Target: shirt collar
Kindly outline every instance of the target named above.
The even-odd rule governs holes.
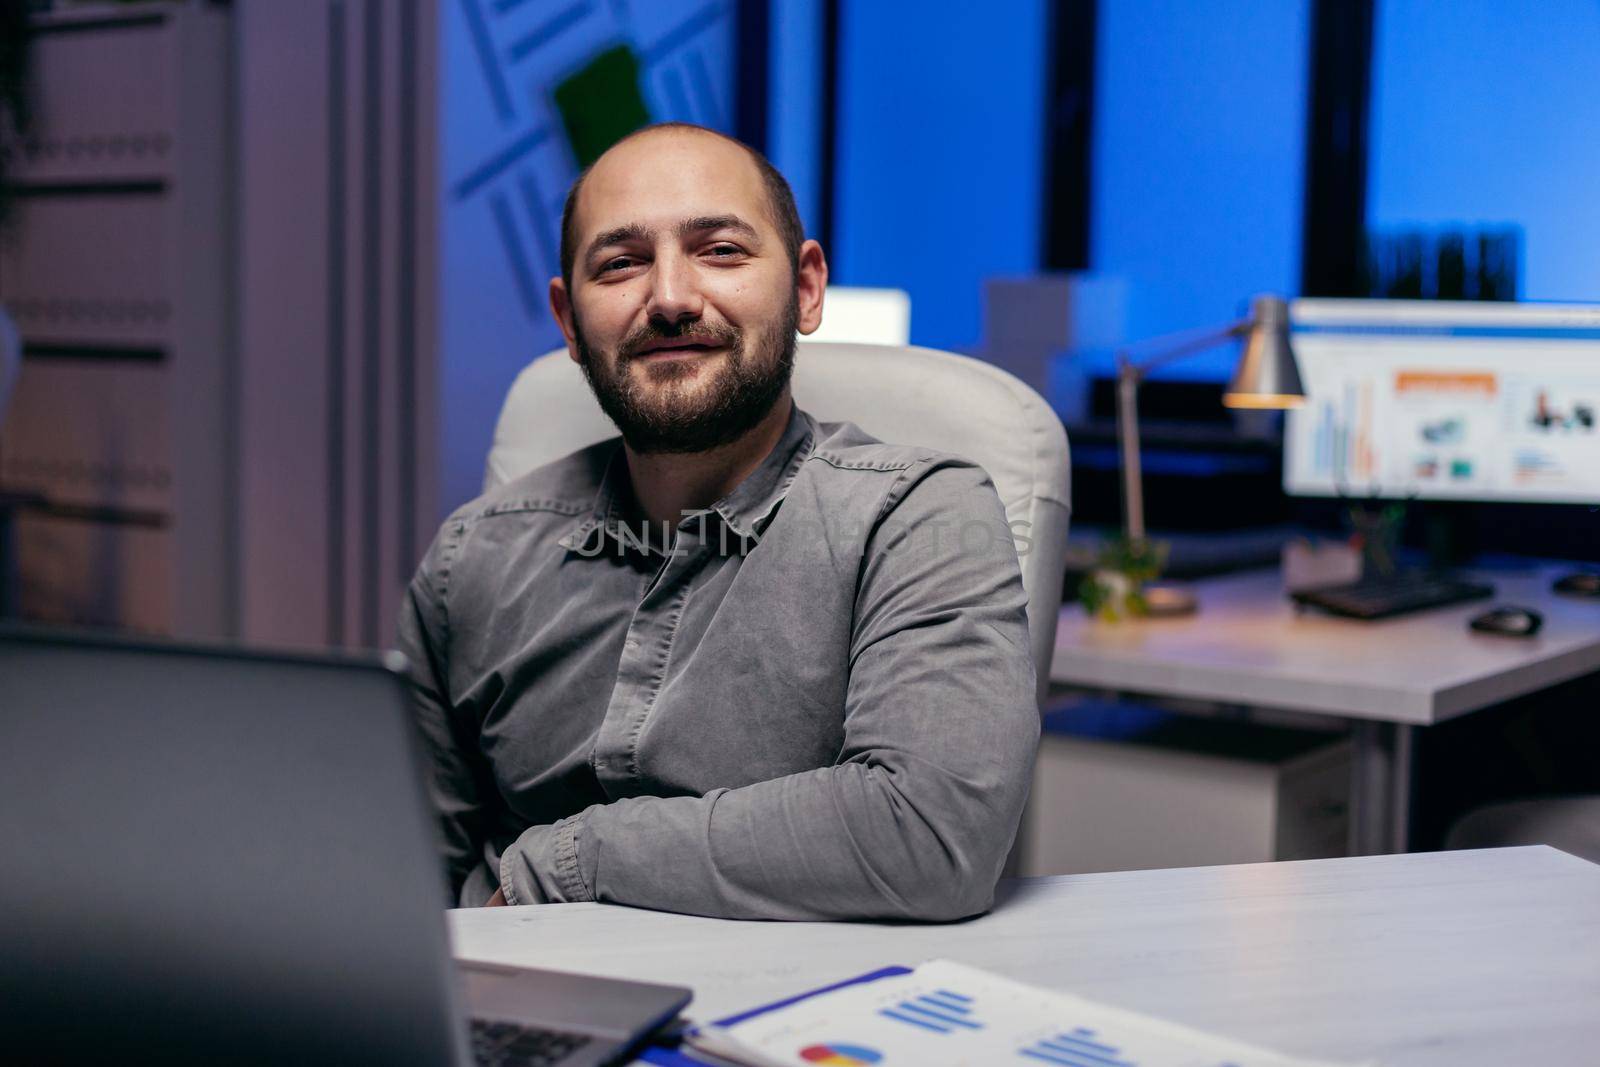
[[[757,468],[709,509],[742,541],[759,536],[773,516],[803,462],[809,457],[816,438],[816,420],[791,402],[790,415],[781,438]],[[622,542],[619,526],[631,520],[637,530],[641,521],[632,497],[625,452],[619,437],[615,442],[590,509],[558,543],[567,550],[591,551],[596,539],[607,536]]]
[[[619,519],[619,491],[627,486],[626,461],[620,438],[613,439],[611,451],[590,509],[559,542],[560,546],[569,550],[585,551],[590,549],[594,540],[610,531],[613,535]]]
[[[763,531],[786,494],[802,463],[810,456],[816,436],[814,420],[791,402],[791,412],[783,434],[761,465],[712,507],[726,525],[741,538],[757,537]]]

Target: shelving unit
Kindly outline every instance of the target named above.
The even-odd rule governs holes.
[[[38,102],[35,130],[14,156],[10,172],[18,209],[16,225],[0,249],[0,296],[24,337],[24,367],[0,439],[0,487],[39,493],[45,503],[24,509],[17,520],[21,612],[30,618],[196,636],[223,636],[236,632],[238,615],[238,376],[234,345],[233,163],[231,145],[232,44],[228,9],[206,2],[75,8],[36,16],[33,54]]]

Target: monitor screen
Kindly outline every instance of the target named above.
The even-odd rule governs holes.
[[[1288,413],[1285,425],[1284,483],[1289,494],[1543,503],[1600,503],[1600,306],[1460,302],[1304,299],[1290,303],[1291,336],[1307,399],[1303,406]]]

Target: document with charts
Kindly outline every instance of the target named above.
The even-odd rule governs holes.
[[[938,960],[919,965],[914,971],[824,992],[724,1027],[704,1027],[688,1039],[696,1049],[756,1067],[896,1067],[900,1065],[967,1067],[1280,1067],[1331,1067],[1330,1062],[1294,1058],[1074,996],[1040,989],[950,961]]]

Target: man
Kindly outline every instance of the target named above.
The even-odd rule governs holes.
[[[444,525],[407,592],[400,643],[419,671],[418,707],[452,880],[463,905],[593,900],[726,917],[804,919],[953,919],[986,910],[1025,803],[1039,726],[1018,560],[999,500],[982,469],[950,455],[879,443],[852,425],[820,423],[790,402],[795,336],[818,328],[828,270],[817,241],[804,240],[788,185],[766,160],[738,142],[695,126],[646,128],[614,146],[573,185],[563,218],[562,276],[550,282],[550,300],[575,360],[622,436],[569,455],[459,509]],[[1000,537],[956,536],[976,524]]]

